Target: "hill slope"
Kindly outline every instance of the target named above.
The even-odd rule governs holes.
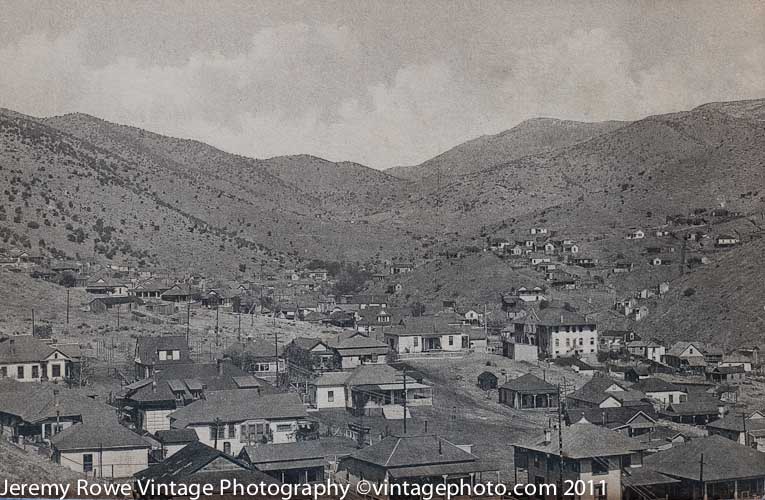
[[[525,121],[513,128],[495,135],[487,135],[463,143],[417,166],[396,167],[386,170],[391,174],[404,179],[419,180],[439,174],[445,178],[476,172],[523,157],[551,151],[587,140],[599,135],[613,131],[627,123],[612,121],[589,123],[545,118],[537,118]]]

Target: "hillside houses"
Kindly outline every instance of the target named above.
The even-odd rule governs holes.
[[[191,362],[189,347],[185,336],[145,336],[137,339],[135,351],[134,362],[135,376],[139,379],[147,378],[152,376],[155,370],[160,369],[173,364],[183,364]]]

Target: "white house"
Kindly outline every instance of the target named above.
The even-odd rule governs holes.
[[[116,419],[106,419],[76,424],[51,437],[52,460],[56,463],[75,471],[94,478],[127,478],[148,467],[148,456],[151,445],[140,436],[118,423]]]
[[[260,395],[258,391],[246,390],[226,390],[208,393],[205,399],[201,399],[179,409],[169,415],[172,429],[191,429],[195,431],[200,442],[231,455],[237,455],[244,445],[259,443],[282,443],[295,442],[300,431],[308,427],[306,410],[299,396],[294,393],[268,394]]]
[[[351,369],[364,364],[383,364],[387,363],[387,355],[390,351],[388,344],[366,336],[360,332],[355,332],[351,335],[343,338],[339,337],[328,342],[330,346],[337,354],[341,360],[341,365],[342,369]]]
[[[650,398],[660,402],[664,409],[670,404],[687,402],[688,393],[681,387],[658,378],[643,378],[630,389],[642,392]]]
[[[470,343],[469,326],[453,324],[438,316],[424,316],[407,318],[384,332],[385,341],[395,353],[400,354],[454,352],[470,349]]]
[[[638,229],[638,230],[631,231],[631,232],[627,234],[625,238],[629,240],[641,239],[645,239],[645,234],[642,230]]]
[[[61,381],[71,375],[71,368],[75,361],[71,356],[75,350],[80,350],[75,345],[67,348],[49,344],[31,335],[17,335],[19,336],[0,337],[0,377],[10,377],[23,382],[38,382],[42,380]]]

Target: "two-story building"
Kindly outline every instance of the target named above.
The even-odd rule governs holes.
[[[577,355],[586,359],[595,359],[599,344],[597,326],[595,321],[567,307],[550,305],[546,307],[530,307],[526,316],[512,321],[512,332],[503,340],[506,342],[536,346],[540,357],[555,359],[559,357]]]
[[[342,334],[328,342],[340,360],[341,369],[352,369],[361,365],[372,364],[383,364],[387,363],[387,356],[390,351],[389,345],[385,343],[358,332],[355,332],[348,336]]]
[[[310,428],[305,408],[297,393],[263,394],[253,390],[228,390],[208,393],[206,397],[177,410],[169,415],[172,429],[194,429],[200,442],[231,455],[237,455],[245,445],[260,443],[285,443],[296,442],[301,431]]]
[[[560,429],[547,429],[541,436],[514,444],[514,466],[517,476],[521,481],[537,484],[557,484],[561,475],[564,481],[576,482],[581,481],[588,486],[577,496],[583,500],[622,500],[622,471],[632,465],[639,465],[642,461],[642,444],[636,440],[604,427],[586,423],[579,423]],[[551,500],[557,497],[553,494],[539,497]]]
[[[138,379],[143,379],[152,376],[155,370],[161,369],[174,364],[187,364],[191,362],[190,351],[186,337],[181,335],[165,335],[163,336],[149,336],[139,337],[136,342],[134,361],[135,377]]]

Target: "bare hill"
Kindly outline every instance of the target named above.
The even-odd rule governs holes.
[[[551,151],[587,140],[599,135],[613,131],[626,124],[626,122],[611,121],[590,123],[546,118],[537,118],[524,121],[515,127],[495,135],[485,135],[456,146],[445,152],[419,165],[391,168],[386,171],[402,179],[420,180],[440,174],[444,179],[476,172],[523,157]],[[431,183],[437,180],[431,179]]]

